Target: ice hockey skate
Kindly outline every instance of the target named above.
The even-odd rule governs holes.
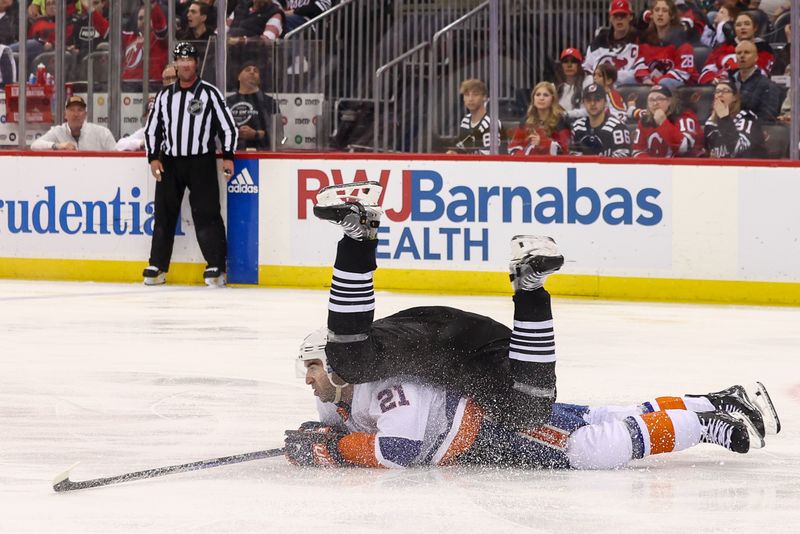
[[[377,204],[383,187],[377,182],[372,181],[329,186],[321,189],[317,195],[317,203],[314,209],[314,214],[319,218],[343,227],[345,235],[357,241],[376,240],[382,212],[382,208]]]
[[[514,290],[531,291],[542,287],[547,276],[560,269],[564,262],[564,257],[559,253],[555,241],[551,238],[546,236],[518,235],[511,239],[511,261],[509,266],[510,280]]]
[[[166,273],[162,271],[157,267],[151,265],[144,269],[143,274],[143,281],[144,285],[152,286],[157,285],[161,285],[165,284],[166,280]]]
[[[740,385],[735,385],[717,392],[713,392],[702,395],[686,395],[689,397],[704,397],[708,399],[717,411],[732,414],[741,414],[751,422],[757,433],[756,437],[763,440],[765,436],[765,428],[763,414],[752,401],[744,387]]]
[[[226,274],[216,267],[212,267],[205,270],[203,275],[206,285],[210,287],[226,287]]]
[[[753,404],[759,409],[764,421],[765,432],[770,435],[779,433],[781,429],[780,421],[776,410],[770,396],[765,387],[761,382],[756,382],[756,390],[753,396]]]
[[[749,421],[737,414],[730,414],[719,412],[701,412],[697,414],[702,426],[702,434],[700,442],[716,444],[738,453],[748,453],[751,444],[750,437],[753,431],[748,429]]]

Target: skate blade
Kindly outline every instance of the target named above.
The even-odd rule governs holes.
[[[780,421],[776,410],[770,396],[765,387],[761,382],[756,382],[756,386],[757,390],[753,396],[753,402],[762,414],[764,420],[765,430],[766,433],[772,435],[779,433],[781,429]]]
[[[316,195],[317,206],[324,207],[340,205],[346,203],[358,202],[363,206],[377,206],[382,192],[382,187],[379,182],[373,181],[368,181],[364,182],[357,182],[345,184],[339,184],[326,187],[320,190]]]

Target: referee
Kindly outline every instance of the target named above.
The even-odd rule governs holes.
[[[189,189],[191,210],[199,246],[208,266],[204,273],[205,283],[210,286],[224,286],[226,279],[226,256],[227,248],[225,228],[221,215],[219,186],[216,168],[215,135],[222,141],[223,161],[222,165],[226,180],[230,180],[234,167],[233,160],[238,134],[231,113],[218,89],[197,77],[197,48],[189,42],[178,42],[174,48],[178,78],[176,82],[163,88],[157,95],[145,128],[146,151],[152,174],[156,180],[154,223],[149,265],[143,272],[145,285],[157,285],[165,283],[172,253],[176,226],[185,189]]]

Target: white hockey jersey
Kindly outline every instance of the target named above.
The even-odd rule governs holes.
[[[347,457],[349,447],[372,447],[372,450],[350,451],[361,457],[374,455],[374,464],[365,464],[390,468],[402,468],[419,465],[446,465],[471,446],[482,422],[482,411],[473,401],[442,389],[418,384],[401,378],[354,385],[354,392],[349,414],[332,403],[317,402],[321,422],[334,426],[344,426],[352,433],[339,444],[340,451]]]

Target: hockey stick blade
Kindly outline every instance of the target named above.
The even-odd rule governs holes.
[[[116,476],[78,481],[73,481],[69,478],[71,470],[79,464],[75,464],[53,479],[53,488],[55,492],[64,492],[97,487],[144,479],[159,477],[173,474],[217,467],[221,466],[279,456],[284,454],[284,448],[275,448],[228,456],[209,459],[188,463],[161,467],[145,470],[121,474]]]

